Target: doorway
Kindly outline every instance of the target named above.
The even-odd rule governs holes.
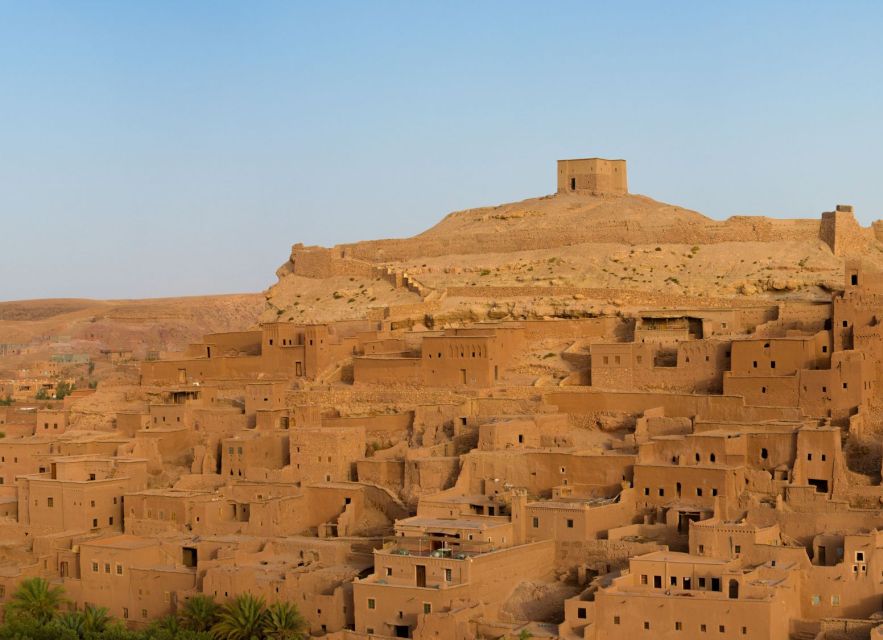
[[[426,567],[423,565],[416,565],[416,587],[426,587]]]

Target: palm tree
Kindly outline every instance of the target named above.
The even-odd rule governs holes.
[[[209,631],[217,621],[220,607],[215,602],[212,597],[201,594],[198,594],[186,601],[180,614],[180,621],[183,628],[198,632],[202,632]]]
[[[263,598],[256,597],[250,594],[242,594],[223,606],[216,622],[213,626],[211,631],[213,636],[218,640],[261,640],[267,614]]]
[[[302,640],[307,630],[307,623],[294,604],[286,602],[278,602],[268,606],[266,618],[263,628],[263,632],[265,640]]]
[[[184,637],[178,618],[173,615],[167,615],[153,621],[149,626],[145,636],[151,640],[171,640]]]
[[[111,620],[107,608],[103,607],[95,607],[87,604],[82,615],[82,624],[83,634],[100,634],[104,632]]]
[[[83,635],[83,615],[79,612],[74,611],[60,614],[52,621],[53,628],[69,631],[73,633],[80,639]]]
[[[18,616],[29,618],[41,624],[46,624],[54,618],[60,607],[65,601],[63,588],[59,586],[52,586],[43,578],[37,577],[24,580],[19,586],[6,606],[5,611],[7,615]]]

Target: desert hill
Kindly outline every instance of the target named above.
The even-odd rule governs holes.
[[[261,294],[235,294],[231,295],[127,300],[52,299],[0,302],[0,345],[30,345],[29,352],[18,358],[9,358],[4,364],[13,366],[44,357],[50,351],[65,351],[95,355],[101,350],[133,350],[138,358],[150,351],[180,351],[188,344],[199,340],[204,333],[239,330],[254,327],[265,304]]]
[[[599,195],[564,192],[514,203],[454,212],[430,229],[411,238],[342,244],[329,249],[295,245],[287,262],[278,271],[279,281],[266,292],[270,308],[262,318],[317,321],[384,314],[388,317],[429,315],[448,321],[590,315],[615,307],[686,305],[747,306],[760,299],[802,298],[823,300],[842,282],[844,259],[857,256],[876,266],[883,266],[883,228],[860,228],[849,209],[811,219],[780,219],[742,215],[719,222],[694,211],[633,194]]]

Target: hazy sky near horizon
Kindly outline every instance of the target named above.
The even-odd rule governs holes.
[[[0,300],[49,297],[123,298],[254,291],[270,286],[292,243],[326,244],[415,234],[456,209],[513,201],[554,191],[556,158],[595,156],[627,158],[631,190],[722,218],[736,214],[815,217],[841,202],[854,204],[862,224],[883,217],[883,81],[883,2],[685,2],[349,1],[150,1],[0,1]]]

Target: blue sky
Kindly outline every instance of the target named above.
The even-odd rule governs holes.
[[[21,2],[0,0],[0,299],[51,297],[145,297],[263,290],[293,243],[325,244],[421,232],[451,210],[516,200],[554,191],[554,160],[565,157],[603,156],[628,158],[631,190],[722,218],[735,214],[815,217],[838,202],[853,203],[863,224],[883,216],[883,181],[879,177],[883,139],[883,2],[707,2],[327,1]]]

